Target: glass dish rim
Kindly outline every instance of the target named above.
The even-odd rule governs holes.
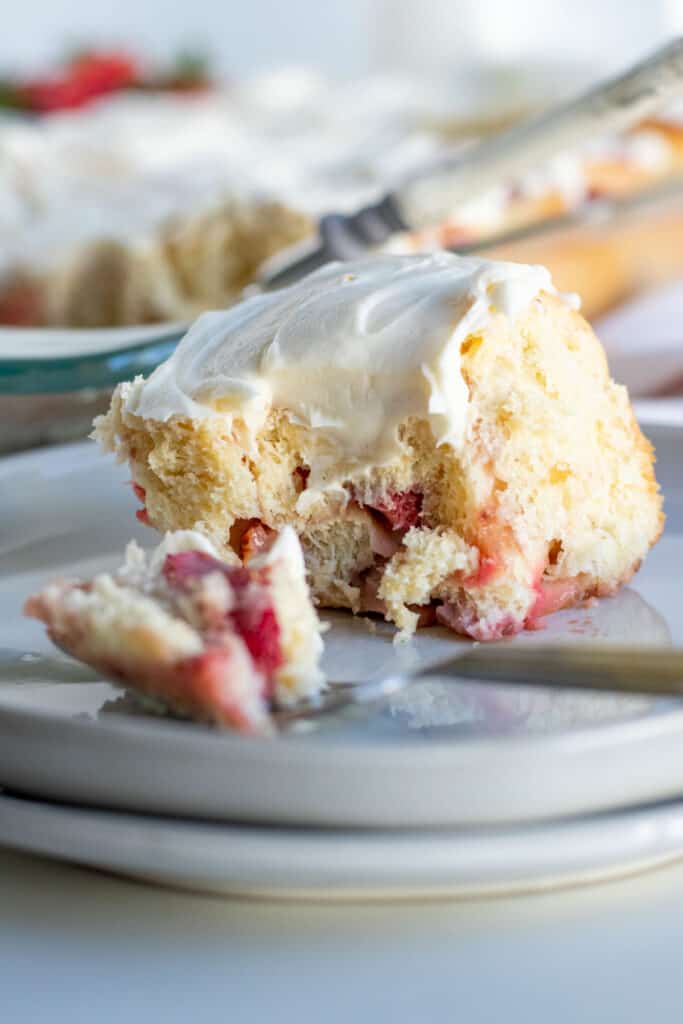
[[[126,342],[89,352],[84,350],[52,356],[33,354],[22,357],[14,353],[8,357],[2,354],[3,329],[0,329],[0,396],[12,396],[68,393],[90,389],[111,389],[118,383],[140,373],[147,374],[170,354],[187,330],[187,324],[169,323],[154,326],[154,331],[150,330],[150,325],[126,328],[101,328],[97,329],[13,328],[5,330],[14,334],[18,331],[36,331],[75,335],[81,343],[88,333],[101,332],[114,340],[113,334],[131,339]],[[152,337],[135,340],[136,331],[143,331]]]

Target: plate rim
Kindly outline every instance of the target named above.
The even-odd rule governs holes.
[[[433,898],[439,896],[464,897],[534,892],[592,884],[649,870],[683,859],[683,801],[677,800],[651,807],[628,809],[569,820],[491,829],[445,829],[407,833],[343,831],[195,821],[44,801],[0,790],[0,846],[90,868],[102,869],[150,883],[228,896],[274,899],[357,900]]]
[[[604,759],[624,744],[642,751],[647,744],[677,741],[683,732],[683,708],[643,716],[554,728],[551,734],[531,733],[520,736],[462,736],[455,745],[450,736],[432,737],[427,745],[417,736],[397,736],[387,745],[368,734],[351,738],[330,734],[308,735],[302,744],[297,736],[280,737],[276,742],[217,733],[197,724],[169,720],[104,717],[97,720],[80,721],[46,709],[0,706],[0,730],[6,738],[2,781],[27,791],[48,793],[48,784],[38,784],[35,766],[7,773],[11,746],[17,736],[28,735],[25,750],[39,752],[42,743],[65,746],[72,739],[85,763],[95,744],[138,751],[147,760],[180,748],[199,765],[219,765],[226,771],[239,762],[245,771],[253,764],[273,766],[274,770],[286,763],[293,774],[313,765],[332,775],[341,755],[352,758],[357,772],[370,767],[377,773],[390,770],[406,780],[405,763],[424,773],[439,769],[442,784],[447,771],[464,770],[473,762],[479,769],[487,761],[487,774],[515,757],[518,766],[548,755],[554,764],[567,764],[578,753],[594,751],[592,757]],[[14,472],[41,466],[47,474],[73,465],[75,453],[81,451],[89,463],[102,459],[94,444],[81,442],[21,453],[0,460],[0,480]],[[141,807],[152,799],[132,792],[123,769],[115,778],[122,795],[107,800],[108,806]],[[60,783],[50,782],[52,795],[62,798],[71,777],[67,768]],[[683,789],[683,776],[662,795],[643,798],[641,786],[639,800],[661,799]],[[676,424],[656,427],[657,432],[679,439],[683,428]],[[260,820],[269,801],[265,797],[255,812],[245,810],[245,819]],[[362,818],[354,822],[329,820],[331,827],[353,823],[366,827],[382,827]],[[112,792],[110,779],[96,780],[91,791]],[[406,819],[414,826],[422,812],[417,808]],[[303,822],[284,813],[276,820]],[[522,820],[512,814],[490,820]],[[556,815],[582,812],[560,808]],[[225,809],[215,813],[225,820]],[[537,811],[535,818],[548,817]],[[624,804],[635,804],[632,796]],[[440,824],[454,824],[454,818]]]

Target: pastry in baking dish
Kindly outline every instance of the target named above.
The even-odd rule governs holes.
[[[270,731],[269,706],[286,704],[319,691],[322,677],[317,664],[322,647],[317,617],[309,599],[299,545],[291,528],[287,528],[245,568],[233,553],[218,552],[206,537],[188,530],[169,534],[150,555],[131,542],[123,566],[114,573],[103,573],[88,581],[55,581],[26,603],[26,613],[45,622],[52,640],[70,654],[144,696],[161,702],[178,714],[251,733]]]
[[[262,263],[276,252],[313,233],[311,218],[276,202],[227,201],[210,210],[168,220],[150,239],[134,241],[100,239],[86,243],[52,266],[39,270],[24,268],[0,280],[0,324],[93,327],[108,327],[192,319],[207,308],[219,308],[233,302],[253,279]]]
[[[193,96],[134,93],[104,100],[88,108],[35,121],[12,119],[0,127],[0,324],[100,327],[191,319],[206,308],[220,308],[236,300],[267,258],[293,243],[313,235],[324,213],[352,210],[373,201],[410,170],[445,156],[488,127],[454,117],[452,83],[364,81],[352,87],[294,74],[294,80],[251,81]],[[659,119],[618,137],[588,143],[454,208],[445,222],[394,243],[412,251],[474,242],[572,210],[593,198],[632,192],[681,172],[681,128]],[[509,258],[553,266],[559,287],[585,291],[584,302],[592,315],[658,272],[660,280],[683,269],[680,216],[645,232],[634,244],[607,244],[589,232],[580,245],[557,248],[552,238],[540,254],[521,243]],[[643,213],[645,229],[651,228],[653,218]]]
[[[435,620],[476,639],[489,640],[533,626],[546,613],[596,595],[611,594],[630,578],[661,531],[662,517],[651,448],[638,429],[625,389],[611,382],[602,346],[573,303],[557,293],[545,268],[436,255],[389,256],[323,268],[290,288],[250,298],[226,312],[202,315],[167,362],[148,377],[118,386],[109,413],[95,422],[101,444],[128,462],[144,506],[141,517],[160,530],[193,528],[246,559],[273,533],[292,525],[300,538],[314,598],[321,606],[380,612],[406,633]]]

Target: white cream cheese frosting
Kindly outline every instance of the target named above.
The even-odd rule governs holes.
[[[239,420],[253,438],[272,407],[283,410],[291,421],[307,426],[313,446],[308,494],[333,487],[346,477],[390,460],[398,449],[398,425],[411,415],[429,419],[437,443],[460,447],[465,435],[468,394],[460,369],[460,345],[471,334],[483,329],[497,312],[514,321],[542,291],[555,292],[548,270],[542,267],[467,258],[442,252],[409,256],[384,256],[325,267],[288,288],[252,297],[226,311],[201,315],[169,359],[144,382],[140,379],[125,392],[125,411],[144,418],[165,421],[174,416],[196,419],[224,416],[228,430]]]

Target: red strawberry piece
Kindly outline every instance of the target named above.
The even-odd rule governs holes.
[[[46,113],[78,107],[85,101],[86,97],[79,83],[64,79],[53,77],[28,80],[20,86],[19,91],[23,101],[28,108],[37,112]]]
[[[517,619],[510,615],[503,615],[498,621],[481,620],[474,608],[465,603],[452,602],[439,605],[436,609],[436,615],[437,621],[457,633],[479,641],[491,641],[520,632],[524,626],[523,620]]]
[[[478,514],[476,528],[472,541],[479,548],[479,564],[477,570],[464,579],[464,586],[486,586],[502,572],[506,561],[506,554],[513,545],[509,524],[499,516],[494,507],[488,505],[481,508]]]
[[[536,587],[536,598],[528,614],[525,624],[527,629],[537,628],[538,620],[575,602],[578,598],[583,588],[581,582],[576,579],[541,580]]]
[[[41,293],[37,286],[26,280],[16,280],[7,284],[0,294],[0,323],[19,326],[34,326],[41,324],[43,317]]]
[[[235,590],[243,590],[251,580],[250,574],[246,569],[230,566],[205,552],[195,550],[166,555],[162,572],[168,584],[178,589],[187,589],[192,582],[209,574],[217,572],[223,575]]]
[[[96,97],[136,84],[140,77],[137,63],[126,54],[114,52],[95,52],[75,58],[61,74],[30,79],[21,84],[17,90],[20,100],[30,109],[45,113],[79,107]]]
[[[271,677],[273,672],[282,665],[284,659],[281,647],[279,624],[269,592],[262,582],[246,569],[230,566],[199,550],[167,555],[163,568],[164,577],[171,587],[184,590],[190,589],[194,581],[212,573],[221,573],[232,587],[236,601],[229,614],[236,631],[242,637],[258,669],[267,677]]]
[[[131,480],[131,485],[135,495],[144,507],[136,511],[135,515],[137,520],[145,525],[150,526],[152,525],[145,505],[146,497],[146,491],[142,486]]]
[[[78,84],[84,96],[93,97],[134,85],[139,79],[139,70],[136,62],[126,54],[114,52],[94,52],[75,59],[69,66],[68,75],[69,80]]]
[[[393,531],[405,532],[417,523],[421,517],[423,500],[422,494],[413,490],[393,493],[382,499],[373,501],[369,506],[385,517]]]
[[[275,538],[276,532],[266,525],[259,519],[249,520],[249,524],[241,535],[240,550],[241,560],[247,564],[253,557],[266,551]]]
[[[242,637],[256,665],[267,678],[271,678],[273,673],[282,665],[284,660],[281,645],[281,630],[272,603],[268,602],[257,611],[246,603],[232,611],[232,618],[238,631]]]

